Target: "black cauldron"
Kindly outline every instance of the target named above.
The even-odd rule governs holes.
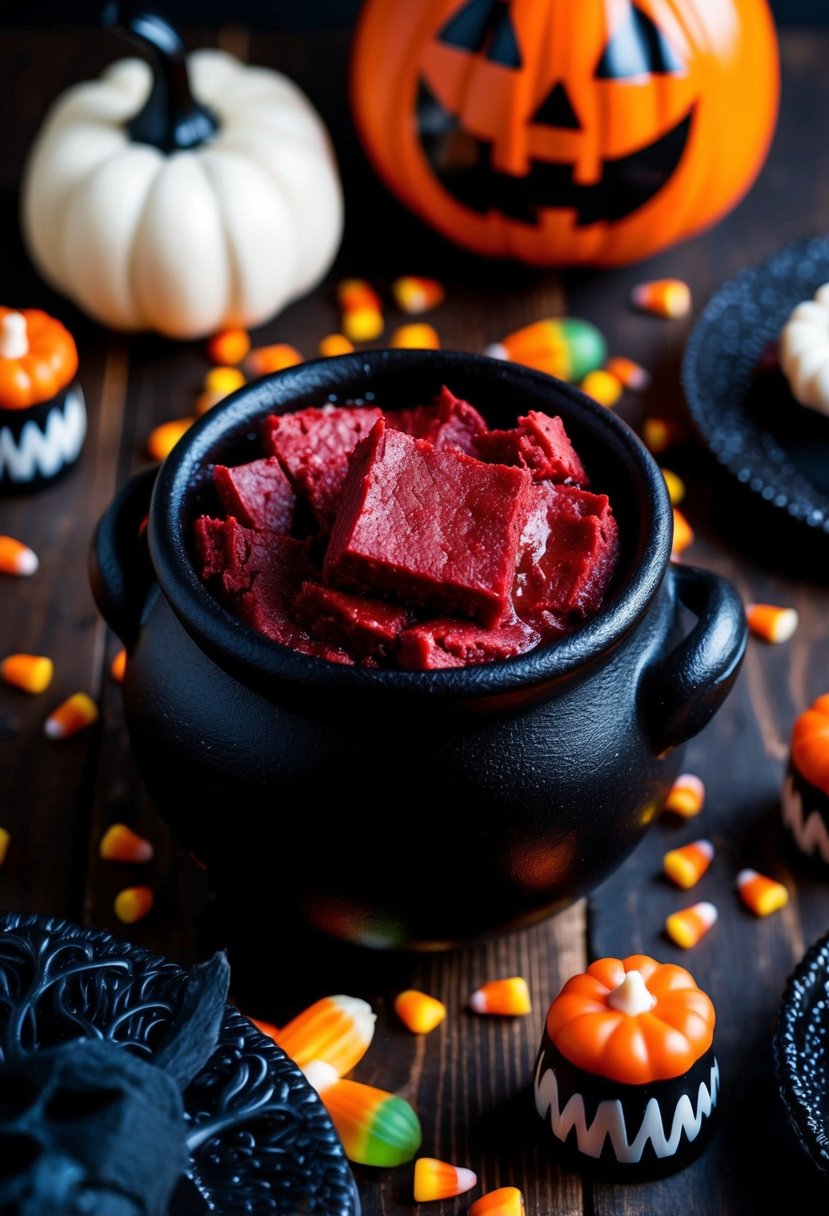
[[[129,649],[124,703],[137,763],[151,794],[181,842],[209,865],[220,893],[237,909],[277,925],[280,905],[341,939],[381,948],[442,947],[530,922],[562,908],[603,880],[639,842],[679,768],[678,746],[705,726],[734,682],[747,640],[743,609],[734,588],[715,575],[670,562],[672,515],[664,481],[652,457],[625,423],[569,386],[516,365],[452,352],[373,351],[300,365],[245,387],[201,418],[160,467],[140,474],[122,490],[102,519],[92,548],[92,583],[101,611]],[[596,488],[610,495],[621,531],[621,553],[615,582],[600,613],[569,637],[507,661],[462,669],[414,672],[345,667],[288,650],[235,619],[202,583],[193,559],[192,523],[200,513],[216,510],[211,467],[256,459],[264,415],[331,402],[406,407],[429,400],[444,383],[478,407],[492,426],[506,426],[533,407],[561,416]],[[697,617],[689,632],[683,607]],[[150,508],[146,538],[138,526]]]

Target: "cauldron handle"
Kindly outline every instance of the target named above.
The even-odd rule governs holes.
[[[103,617],[128,649],[137,637],[144,600],[153,576],[146,539],[145,522],[159,465],[153,465],[134,475],[120,490],[99,521],[92,542],[90,554],[90,579],[94,598]]]
[[[661,755],[695,735],[705,726],[722,703],[733,685],[746,648],[747,628],[743,603],[732,584],[712,572],[672,562],[667,576],[673,581],[677,600],[697,616],[697,621],[688,636],[648,672],[643,684],[644,710],[656,754]]]

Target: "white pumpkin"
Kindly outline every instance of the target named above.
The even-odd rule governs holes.
[[[812,300],[803,302],[796,306],[780,334],[780,365],[794,397],[800,404],[829,415],[829,283],[820,286]]]
[[[218,119],[218,129],[195,148],[168,152],[130,137],[126,124],[144,108],[155,82],[152,70],[142,59],[125,59],[111,65],[99,80],[73,86],[54,103],[32,149],[23,184],[23,228],[30,254],[45,279],[101,322],[125,330],[153,329],[174,338],[198,338],[228,326],[252,327],[263,322],[318,283],[333,259],[341,238],[343,205],[336,165],[325,126],[300,89],[284,75],[268,69],[246,66],[227,53],[205,48],[186,57],[192,95]]]

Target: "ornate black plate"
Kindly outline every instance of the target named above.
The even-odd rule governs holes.
[[[341,1145],[323,1105],[292,1061],[232,1006],[227,1006],[216,1052],[184,1094],[185,1115],[191,1136],[190,1167],[174,1197],[169,1216],[193,1216],[203,1213],[261,1216],[358,1216],[359,1206],[354,1181]],[[62,920],[8,913],[0,915],[0,1062],[3,1058],[2,1035],[12,1017],[25,1028],[27,1049],[50,1046],[78,1036],[94,1036],[149,1056],[177,1007],[186,973],[173,963],[102,932],[82,928]]]
[[[829,419],[796,405],[779,373],[760,388],[753,374],[766,344],[775,341],[795,304],[811,298],[818,287],[829,280],[829,239],[815,238],[795,242],[774,254],[761,265],[744,270],[718,290],[700,315],[685,350],[682,372],[683,384],[690,411],[703,440],[724,469],[769,515],[783,525],[786,534],[829,557]]]
[[[778,1014],[773,1043],[777,1079],[789,1119],[802,1146],[819,1170],[829,1176],[829,933],[811,947],[790,977]]]

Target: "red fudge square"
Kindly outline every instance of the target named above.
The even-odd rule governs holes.
[[[562,632],[590,616],[600,605],[614,570],[618,549],[618,530],[607,496],[594,494],[569,486],[556,486],[546,482],[532,487],[533,504],[522,535],[513,594],[515,609],[519,617],[549,633]]]
[[[537,411],[530,411],[527,415],[519,418],[517,427],[511,430],[492,430],[478,437],[476,441],[479,453],[484,459],[529,469],[535,482],[549,480],[555,482],[571,481],[584,487],[589,484],[585,470],[566,433],[562,420]]]
[[[268,531],[286,535],[291,533],[296,502],[296,495],[276,456],[232,468],[216,465],[214,472],[214,480],[222,508],[242,524],[260,531]]]
[[[531,480],[527,471],[483,463],[455,451],[437,452],[430,443],[387,428],[381,418],[354,454],[343,489],[324,565],[325,576],[332,582],[426,606],[439,612],[475,617],[486,625],[498,625],[511,608],[510,599],[518,542],[526,518]]]
[[[439,450],[455,449],[478,458],[477,440],[487,433],[487,424],[477,410],[467,402],[456,396],[444,385],[432,405],[396,411],[386,415],[387,425],[414,437],[428,440]]]
[[[511,622],[494,629],[483,629],[475,623],[449,619],[425,622],[401,632],[397,653],[398,663],[402,669],[417,670],[458,667],[490,662],[513,657],[534,647],[540,640],[539,633],[521,621]]]
[[[265,443],[269,452],[277,457],[297,490],[308,500],[320,525],[327,530],[331,526],[341,488],[348,469],[348,459],[359,440],[369,432],[382,412],[376,408],[339,408],[327,406],[267,418],[265,428]]]
[[[313,582],[305,582],[293,606],[296,619],[304,625],[313,638],[340,646],[356,657],[383,657],[391,652],[400,633],[409,623],[410,615],[404,608],[384,601],[356,596]]]

